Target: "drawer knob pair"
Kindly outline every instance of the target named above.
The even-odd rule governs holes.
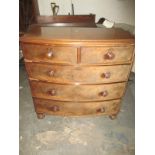
[[[111,51],[113,50],[111,49],[104,55],[104,59],[109,60],[111,60],[115,58],[115,54]]]
[[[104,113],[106,111],[104,107],[97,109],[96,112]]]
[[[110,78],[111,74],[110,72],[106,72],[102,74],[101,75],[102,78],[106,78],[106,79]]]
[[[108,92],[109,91],[105,90],[101,92],[100,91],[99,96],[103,96],[104,97],[108,96]]]
[[[49,110],[54,111],[52,112],[56,112],[60,110],[59,106],[55,105],[50,107],[49,106]]]
[[[56,90],[54,89],[50,90],[47,92],[50,96],[55,96],[56,94]]]

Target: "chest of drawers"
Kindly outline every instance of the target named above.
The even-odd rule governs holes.
[[[70,116],[91,115],[109,115],[111,119],[115,118],[119,111],[121,106],[121,100],[125,92],[126,87],[134,56],[134,37],[129,33],[121,29],[115,28],[111,29],[97,28],[54,27],[52,27],[35,25],[30,28],[29,32],[20,39],[22,46],[25,64],[28,75],[34,105],[38,118],[44,118],[45,114],[54,115]]]

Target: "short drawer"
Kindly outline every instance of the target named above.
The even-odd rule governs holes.
[[[96,85],[70,85],[54,84],[45,82],[31,81],[30,83],[32,91],[32,96],[34,97],[46,99],[50,99],[62,101],[100,101],[113,99],[117,99],[122,97],[126,83],[116,83],[112,84]]]
[[[23,50],[24,58],[29,60],[41,62],[59,63],[70,63],[68,64],[76,63],[77,61],[77,48],[71,47],[57,47],[41,45],[28,44],[24,44],[23,46]]]
[[[126,46],[124,47],[83,47],[81,50],[81,63],[88,64],[104,64],[108,63],[115,64],[113,63],[119,64],[129,62],[131,62],[133,54],[134,47],[132,46]]]
[[[128,75],[130,71],[130,65],[125,65],[105,66],[78,67],[67,66],[53,65],[46,64],[32,63],[31,63],[26,63],[26,68],[30,78],[38,79],[40,80],[52,82],[57,83],[73,83],[77,82],[81,83],[90,84],[107,83],[116,82],[127,81]]]
[[[56,115],[86,115],[97,114],[110,115],[118,113],[120,108],[120,100],[116,100],[100,102],[83,102],[85,103],[77,102],[62,102],[49,100],[41,99],[34,98],[33,101],[34,99],[35,108],[37,113],[42,113]]]

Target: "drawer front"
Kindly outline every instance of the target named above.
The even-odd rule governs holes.
[[[119,112],[120,106],[120,100],[116,100],[100,102],[86,102],[82,103],[78,102],[79,103],[73,102],[63,102],[48,100],[34,98],[34,101],[37,114],[38,113],[43,113],[55,115],[82,115],[101,114],[105,115],[116,114]]]
[[[117,99],[122,97],[126,83],[105,84],[103,85],[69,85],[53,84],[45,82],[30,81],[30,85],[31,83],[32,95],[34,97],[46,99],[50,99],[64,101],[100,101],[112,99]]]
[[[72,82],[72,83],[76,82],[83,83],[106,83],[115,82],[126,81],[128,77],[128,75],[130,71],[130,65],[124,65],[108,66],[88,67],[74,67],[68,66],[52,65],[33,63],[26,63],[26,67],[29,75],[29,77],[41,80],[46,81],[57,83],[68,83]]]
[[[81,62],[85,64],[97,64],[116,63],[116,64],[119,63],[131,62],[132,57],[133,55],[133,51],[134,47],[132,46],[129,46],[125,47],[86,47],[82,48],[81,53]]]
[[[77,61],[77,48],[71,47],[55,47],[49,46],[28,44],[24,44],[23,46],[23,50],[24,58],[27,59],[34,61],[44,62],[57,63],[76,63]]]

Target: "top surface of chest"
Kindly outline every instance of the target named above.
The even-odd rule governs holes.
[[[104,42],[109,43],[107,42],[118,43],[129,43],[133,44],[134,42],[134,36],[130,34],[130,33],[119,28],[113,28],[109,29],[105,28],[96,28],[68,27],[52,27],[46,26],[32,25],[29,29],[28,33],[24,35],[24,36],[20,38],[20,41],[24,42],[28,42],[37,43],[35,42],[42,43],[49,43],[53,41],[62,42],[81,42],[97,42],[98,44],[101,43],[101,44]]]

